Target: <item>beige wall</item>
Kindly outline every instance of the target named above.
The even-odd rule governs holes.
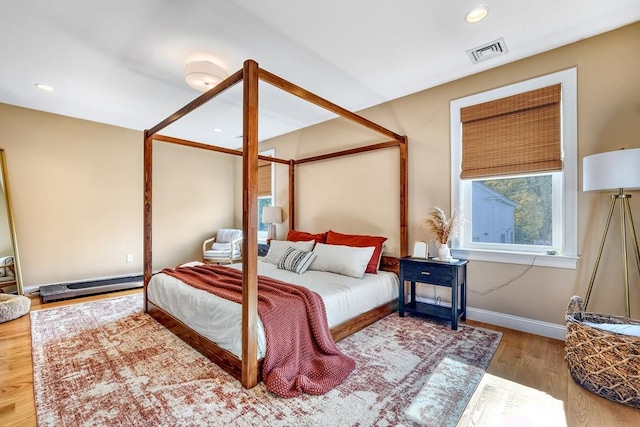
[[[142,270],[142,132],[6,105],[0,103],[0,146],[5,147],[10,178],[24,285],[28,286],[129,274],[139,274]],[[233,217],[233,177],[234,163],[228,158],[217,154],[154,142],[154,269],[200,258],[200,243],[217,228],[232,225]],[[132,264],[125,261],[128,253],[134,256]]]
[[[360,114],[409,137],[409,242],[427,238],[420,224],[432,206],[450,207],[450,152],[449,109],[451,100],[573,67],[578,67],[579,247],[580,258],[577,270],[535,267],[510,284],[485,296],[477,294],[508,282],[524,271],[528,266],[474,261],[469,266],[469,306],[562,325],[569,296],[585,293],[594,263],[608,208],[609,193],[582,193],[582,158],[587,155],[620,148],[640,146],[640,23],[627,27],[371,108]],[[397,199],[397,158],[395,151],[357,157],[310,166],[301,166],[297,172],[298,229],[320,231],[332,228],[347,232],[366,232],[387,235],[392,239],[388,253],[397,253],[397,213],[394,204]],[[589,310],[624,315],[624,307],[618,221],[616,214],[598,274]],[[340,132],[345,126],[342,122],[332,121],[269,141],[268,146],[275,146],[278,157],[299,157],[328,151],[345,142]],[[631,250],[631,280],[632,316],[640,319],[640,282]],[[636,218],[636,229],[640,228],[640,192],[632,191],[632,211]],[[278,185],[278,203],[286,207],[286,190]],[[279,183],[286,183],[286,168],[278,167]],[[281,237],[287,232],[285,223],[279,230]],[[374,187],[378,192],[368,192],[367,187]],[[428,288],[428,296],[433,297],[433,290]]]
[[[387,254],[399,254],[399,149],[392,148],[366,153],[304,164],[296,166],[296,229],[312,232],[323,232],[331,229],[337,232],[388,236]],[[284,159],[294,158],[298,159],[362,145],[381,141],[372,132],[340,119],[289,134],[261,145],[261,149],[274,146],[276,150],[275,156]],[[278,237],[284,239],[289,228],[288,205],[288,166],[277,164],[275,170],[276,204],[283,207],[285,212],[285,222],[277,226]]]

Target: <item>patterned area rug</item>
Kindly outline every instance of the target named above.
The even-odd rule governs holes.
[[[415,419],[432,426],[455,426],[497,348],[502,334],[460,324],[458,331],[451,331],[447,325],[393,314],[338,343],[341,350],[356,359],[357,369],[337,388],[324,395],[283,399],[272,394],[261,384],[247,391],[233,378],[183,342],[143,312],[141,294],[31,312],[36,407],[39,426],[121,425],[132,426],[262,426],[412,425]]]

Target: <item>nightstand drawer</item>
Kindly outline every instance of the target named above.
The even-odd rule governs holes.
[[[404,280],[415,281],[426,283],[447,284],[451,284],[453,281],[458,268],[447,265],[440,265],[433,263],[428,264],[415,262],[417,263],[407,263],[403,264],[403,276]]]

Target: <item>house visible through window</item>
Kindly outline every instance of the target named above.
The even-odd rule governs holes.
[[[551,174],[542,174],[525,177],[507,178],[485,180],[472,180],[472,213],[471,242],[541,246],[540,247],[550,251],[559,241],[553,239],[553,207],[552,198],[553,190]]]
[[[453,243],[454,255],[468,259],[520,263],[576,268],[577,235],[576,70],[572,69],[460,99],[451,102],[452,167],[452,208],[460,210],[462,221],[460,236]]]

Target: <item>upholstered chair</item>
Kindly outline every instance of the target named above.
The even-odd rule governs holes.
[[[203,262],[207,264],[228,264],[242,261],[242,244],[243,234],[242,230],[236,229],[221,229],[217,231],[216,236],[206,240],[203,243]]]

